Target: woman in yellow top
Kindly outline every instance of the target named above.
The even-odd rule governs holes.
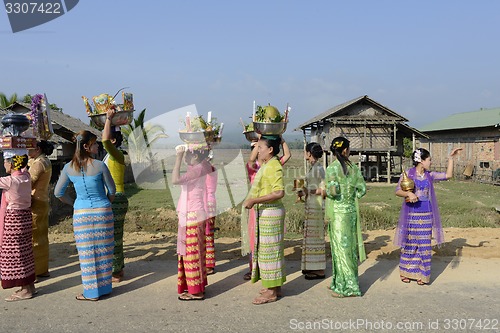
[[[102,141],[104,148],[108,154],[103,161],[108,167],[116,187],[116,194],[112,206],[114,218],[114,252],[112,274],[112,282],[120,282],[124,274],[123,232],[124,226],[125,216],[128,210],[129,203],[125,193],[124,186],[125,166],[124,155],[122,151],[117,148],[121,146],[123,139],[120,129],[113,131],[112,129],[111,120],[115,114],[114,108],[107,111],[107,117],[102,134]]]
[[[52,166],[50,161],[47,156],[51,155],[54,149],[53,143],[43,140],[38,142],[36,148],[28,150],[29,162],[28,163],[32,189],[31,194],[31,204],[33,223],[33,249],[35,261],[35,272],[38,277],[46,277],[50,276],[49,271],[49,241],[48,237],[49,217],[49,203],[48,188],[52,174]]]
[[[281,201],[284,195],[283,170],[278,157],[281,138],[277,136],[262,136],[258,142],[257,147],[261,167],[255,177],[247,199],[243,202],[243,207],[249,209],[255,206],[256,226],[254,248],[252,260],[252,273],[251,280],[254,284],[260,279],[264,288],[258,297],[253,300],[253,304],[258,305],[276,301],[281,294],[281,287],[286,280],[284,257],[284,227],[285,209]]]

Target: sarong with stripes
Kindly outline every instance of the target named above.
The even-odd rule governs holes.
[[[0,271],[2,288],[7,289],[7,288],[18,287],[28,285],[35,281],[35,267],[33,251],[32,234],[32,214],[31,209],[18,210],[14,209],[7,209],[5,214],[3,240],[0,252]]]
[[[113,261],[114,241],[114,221],[112,207],[103,208],[75,209],[73,217],[74,234],[79,257],[83,290],[83,295],[87,298],[96,298],[111,293],[112,289],[112,282],[111,278]]]
[[[261,279],[263,287],[270,288],[282,286],[286,280],[285,264],[284,257],[284,229],[285,209],[282,204],[260,204],[257,208],[256,217],[256,232],[254,249],[252,259],[252,276],[251,281],[254,283]]]
[[[305,206],[305,218],[303,232],[304,237],[302,247],[301,270],[324,270],[326,267],[325,231],[325,218],[321,196],[311,195],[306,199]]]
[[[405,246],[401,248],[400,264],[399,265],[401,276],[411,279],[420,280],[425,283],[430,283],[432,249],[431,245],[432,229],[432,212],[423,210],[416,210],[408,214],[408,233]]]
[[[181,294],[187,291],[188,293],[193,294],[203,293],[207,284],[205,244],[205,220],[199,221],[198,212],[188,212],[187,215],[186,238],[186,255],[178,255],[178,293]]]
[[[212,201],[207,203],[208,208],[207,215],[210,217],[206,221],[205,233],[206,249],[206,268],[215,268],[216,262],[215,255],[214,232],[215,224],[216,206]]]

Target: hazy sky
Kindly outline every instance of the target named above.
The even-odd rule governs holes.
[[[147,107],[147,119],[193,103],[201,114],[211,110],[228,131],[240,130],[239,118],[249,119],[254,99],[259,104],[272,103],[282,111],[288,102],[292,107],[289,128],[293,128],[329,108],[362,95],[366,95],[409,119],[410,125],[417,128],[453,113],[473,111],[483,107],[500,107],[500,19],[500,2],[494,0],[472,1],[336,1],[332,0],[286,1],[170,1],[84,0],[62,17],[30,30],[12,34],[6,12],[0,13],[0,92],[24,94],[46,93],[50,102],[58,104],[65,113],[87,120],[81,95],[89,97],[105,92],[113,94],[122,87],[133,93],[137,111]]]

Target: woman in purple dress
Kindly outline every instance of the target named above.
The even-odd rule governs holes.
[[[401,189],[402,174],[397,186],[396,195],[404,198],[394,241],[395,245],[401,247],[400,266],[400,277],[402,282],[407,283],[415,279],[420,286],[430,283],[431,261],[431,240],[433,236],[437,244],[444,243],[444,237],[433,182],[452,178],[453,172],[453,157],[463,148],[454,148],[450,154],[446,172],[439,172],[429,171],[431,163],[430,152],[420,147],[412,153],[412,159],[414,166],[407,171],[408,178],[412,179],[415,184],[414,192]]]

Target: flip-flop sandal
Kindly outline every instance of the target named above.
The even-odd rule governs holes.
[[[261,295],[267,292],[268,291],[270,290],[266,288],[262,288],[259,292],[260,295],[261,293]],[[282,297],[282,295],[281,288],[280,290],[276,292],[276,296],[278,297]]]
[[[402,276],[400,276],[401,281],[404,283],[410,283],[410,279],[406,277]]]
[[[243,279],[246,280],[251,280],[251,272],[246,272],[248,273],[244,274]]]
[[[207,275],[213,275],[215,273],[215,269],[213,268],[207,268]]]
[[[321,275],[316,273],[311,272],[304,274],[304,278],[307,280],[323,279],[325,278],[325,274]]]
[[[252,301],[252,304],[257,305],[259,305],[273,302],[277,301],[278,296],[277,298],[277,296],[268,297],[260,296],[256,298]]]
[[[180,294],[182,295],[178,296],[178,300],[185,301],[201,301],[205,299],[205,297],[203,296],[195,296],[191,294],[185,293],[187,294]]]
[[[99,300],[99,298],[88,298],[86,297],[82,294],[75,296],[76,301],[77,300],[82,301],[92,301],[94,302]]]
[[[417,280],[417,284],[422,286],[425,285],[427,284],[425,283],[421,280]]]
[[[4,301],[11,302],[22,300],[25,300],[33,298],[33,295],[31,294],[26,295],[22,296],[22,295],[18,293],[15,293],[10,296],[4,299],[6,300]]]

